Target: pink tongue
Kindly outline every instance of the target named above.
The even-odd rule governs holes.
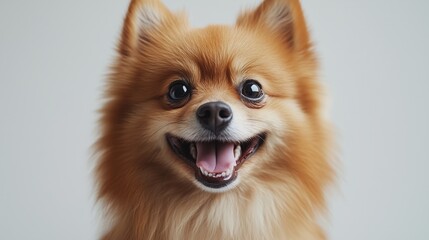
[[[197,152],[197,156],[196,165],[204,169],[209,172],[213,172],[218,173],[223,172],[231,168],[235,164],[234,155],[234,144],[232,143],[211,142],[211,143],[196,143]]]

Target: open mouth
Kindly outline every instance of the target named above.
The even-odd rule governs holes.
[[[198,181],[207,187],[216,189],[224,187],[233,182],[237,177],[238,171],[244,162],[258,150],[265,140],[266,134],[262,133],[242,142],[212,141],[193,142],[167,134],[167,140],[170,146],[175,153],[195,170],[195,176]]]

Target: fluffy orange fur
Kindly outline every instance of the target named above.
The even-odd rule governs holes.
[[[201,29],[189,28],[183,15],[171,13],[163,4],[156,0],[132,0],[124,24],[118,48],[118,56],[112,68],[106,91],[106,102],[101,111],[101,135],[97,143],[97,150],[100,155],[97,170],[98,196],[107,210],[111,222],[102,239],[303,239],[326,239],[323,229],[319,226],[318,219],[325,209],[324,189],[332,182],[330,123],[325,119],[323,104],[324,96],[321,85],[317,78],[317,63],[301,8],[298,0],[266,0],[258,7],[241,15],[234,26],[211,26]],[[202,103],[213,100],[221,100],[228,103],[234,111],[234,117],[247,132],[255,134],[262,131],[267,133],[264,145],[239,168],[239,182],[236,187],[220,193],[205,192],[195,184],[194,170],[177,157],[169,147],[165,137],[166,133],[183,134],[193,127],[196,108]],[[241,100],[236,87],[246,78],[258,79],[266,95],[264,106],[252,107]],[[189,78],[195,89],[189,102],[178,108],[171,107],[166,98],[169,84],[175,80]]]

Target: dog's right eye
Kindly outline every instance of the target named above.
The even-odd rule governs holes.
[[[180,103],[189,98],[191,93],[191,89],[190,85],[186,82],[182,80],[177,80],[170,84],[168,94],[168,98],[170,102],[175,103]]]

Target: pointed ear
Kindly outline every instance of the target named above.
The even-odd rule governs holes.
[[[173,14],[158,0],[132,0],[129,6],[127,14],[125,18],[121,36],[118,48],[119,53],[123,56],[129,56],[136,47],[141,37],[146,38],[150,31],[158,27],[167,19],[173,18]]]
[[[253,29],[265,28],[277,35],[287,44],[287,46],[293,50],[300,51],[304,51],[309,49],[311,45],[307,28],[299,0],[264,0],[254,11],[246,12],[239,17],[237,21],[237,26],[247,27]]]

